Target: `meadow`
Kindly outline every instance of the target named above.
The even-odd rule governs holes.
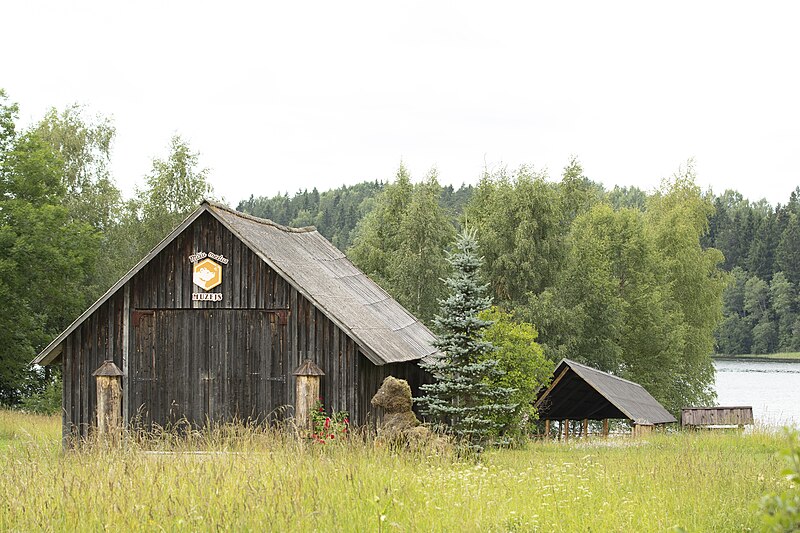
[[[95,443],[64,454],[60,441],[60,419],[0,410],[0,531],[65,530],[151,530],[190,531],[211,529],[301,531],[662,531],[742,531],[758,527],[758,502],[764,494],[786,488],[782,461],[775,452],[786,445],[782,434],[758,431],[749,434],[704,432],[653,434],[641,439],[617,438],[562,442],[533,442],[521,449],[488,451],[479,458],[460,458],[454,453],[399,452],[376,445],[368,435],[322,444],[304,441],[273,430],[224,427],[179,439],[169,434],[133,440],[120,450]]]

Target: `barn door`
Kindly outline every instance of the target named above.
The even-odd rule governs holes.
[[[223,309],[178,309],[174,310],[138,310],[134,312],[131,387],[131,421],[138,414],[142,424],[170,425],[185,420],[197,427],[205,425],[209,420],[218,422],[236,420],[262,422],[267,418],[282,415],[281,407],[288,402],[287,386],[288,358],[286,347],[286,325],[275,312],[259,310]]]
[[[138,420],[145,426],[153,425],[169,426],[186,421],[196,426],[203,425],[209,414],[209,362],[208,351],[207,310],[136,310],[133,314],[133,340],[130,381],[131,385],[130,415],[132,420]]]
[[[276,415],[279,407],[285,404],[288,398],[286,389],[287,383],[286,375],[288,363],[285,340],[286,327],[274,312],[262,310],[225,309],[209,311],[208,323],[209,351],[209,418],[216,420],[235,420],[261,423],[268,417]]]

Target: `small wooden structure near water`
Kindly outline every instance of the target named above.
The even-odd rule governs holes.
[[[236,420],[262,422],[270,418],[291,416],[297,393],[295,370],[307,359],[319,368],[319,390],[328,409],[348,412],[353,424],[362,424],[377,416],[369,401],[388,374],[407,380],[415,393],[427,377],[417,362],[436,355],[433,333],[362,272],[314,228],[291,228],[238,212],[218,203],[204,201],[193,213],[38,355],[35,365],[61,364],[63,383],[63,439],[86,437],[97,421],[97,387],[91,373],[110,360],[122,371],[122,424],[138,423],[145,427],[169,425],[185,421],[197,427],[213,422]]]
[[[582,364],[564,358],[556,367],[551,384],[539,392],[535,406],[539,413],[539,418],[545,422],[545,436],[550,434],[551,421],[559,421],[559,438],[563,435],[564,440],[568,440],[575,433],[571,430],[574,421],[580,421],[578,436],[589,436],[589,421],[602,421],[602,435],[609,435],[609,419],[622,419],[630,421],[633,435],[639,435],[649,432],[656,426],[678,421],[640,385]]]
[[[689,428],[731,428],[735,427],[742,428],[746,425],[752,425],[754,422],[752,406],[733,406],[729,407],[719,406],[713,407],[695,407],[683,408],[681,411],[681,426]]]

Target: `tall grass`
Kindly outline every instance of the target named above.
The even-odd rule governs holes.
[[[34,441],[43,441],[51,444],[60,442],[61,434],[61,419],[57,417],[37,414],[28,414],[23,412],[4,409],[0,406],[0,451],[14,443],[22,442],[27,443]]]
[[[310,443],[278,431],[224,426],[178,439],[171,434],[133,439],[122,449],[114,450],[95,443],[64,454],[61,450],[56,423],[0,411],[0,435],[14,435],[0,451],[0,530],[152,530],[261,529],[291,531],[663,531],[678,525],[690,531],[740,531],[757,526],[757,503],[763,494],[781,489],[785,481],[778,476],[781,464],[775,453],[784,444],[780,436],[766,433],[751,434],[683,433],[650,436],[641,440],[617,439],[569,443],[533,443],[524,449],[489,451],[478,460],[460,458],[452,453],[400,452],[376,446],[367,435],[357,435],[348,442]]]

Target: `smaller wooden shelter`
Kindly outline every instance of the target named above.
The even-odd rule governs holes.
[[[719,428],[734,427],[743,428],[744,425],[752,425],[754,422],[752,408],[751,406],[731,406],[729,407],[719,406],[713,407],[693,407],[683,408],[681,412],[681,426],[692,428]]]
[[[582,421],[581,433],[588,434],[588,420],[603,421],[603,433],[608,434],[608,419],[626,419],[630,421],[635,435],[648,431],[654,426],[677,422],[676,418],[671,414],[640,385],[613,375],[564,358],[556,367],[551,384],[540,391],[535,404],[541,420],[545,421],[546,434],[549,434],[550,421],[560,421],[562,427],[570,428],[570,421]],[[567,430],[565,438],[570,436]]]

